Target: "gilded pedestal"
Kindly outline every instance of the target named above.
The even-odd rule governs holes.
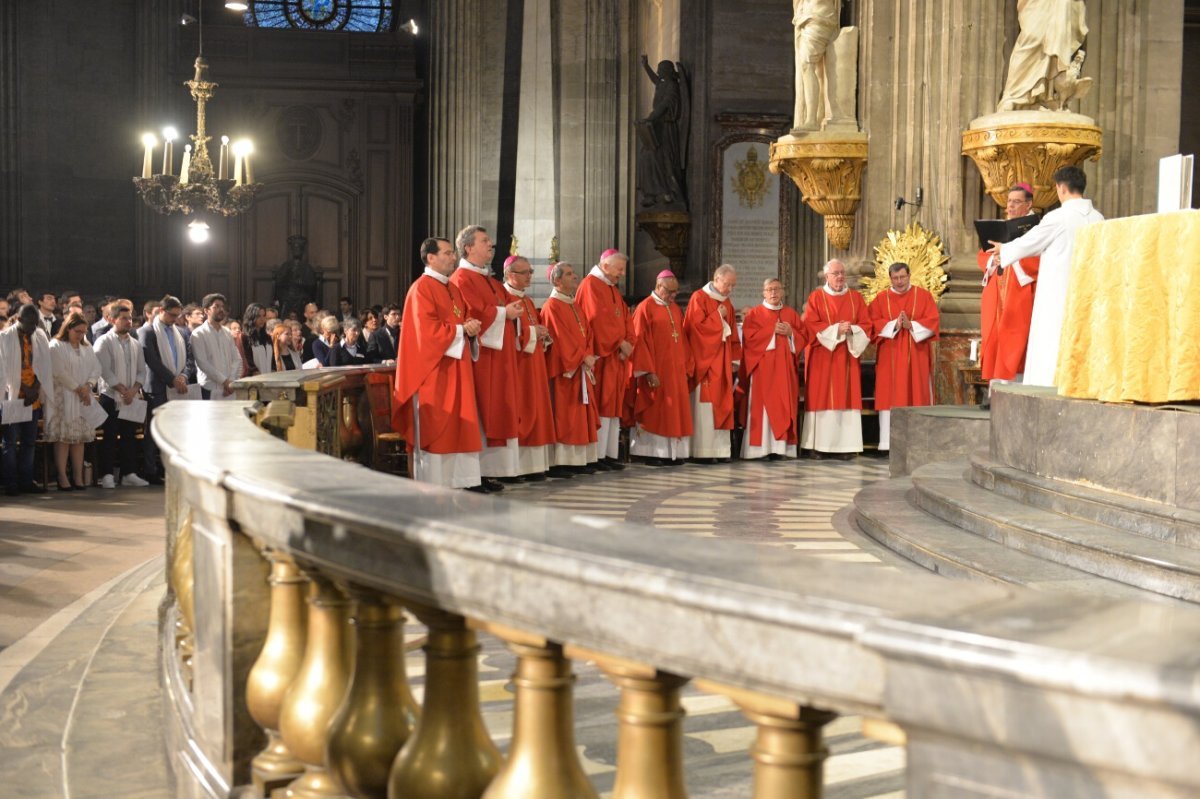
[[[682,734],[682,720],[686,716],[678,695],[688,679],[643,666],[601,658],[596,663],[621,691],[617,714],[618,719],[617,770],[612,799],[686,799],[687,793],[683,777]]]
[[[962,152],[973,160],[979,170],[988,193],[1001,208],[1005,207],[1008,190],[1018,182],[1026,182],[1034,188],[1034,207],[1043,211],[1058,202],[1052,175],[1062,166],[1076,166],[1086,160],[1098,160],[1102,153],[1102,132],[1090,118],[1078,114],[1035,110],[998,113],[974,119],[962,136]]]
[[[682,277],[685,264],[690,228],[690,215],[685,211],[650,211],[637,212],[636,219],[638,226],[651,236],[655,244],[655,248],[670,261],[671,271]]]
[[[281,553],[267,552],[272,568],[269,580],[271,587],[271,604],[267,635],[260,655],[250,672],[246,689],[247,706],[252,718],[268,735],[268,744],[251,762],[253,785],[263,795],[294,780],[304,769],[304,764],[295,757],[284,743],[278,731],[283,701],[302,665],[307,639],[305,593],[308,581],[290,559]]]
[[[855,214],[861,199],[861,179],[868,155],[868,137],[862,133],[833,131],[784,136],[770,146],[770,170],[776,174],[786,174],[800,190],[803,200],[815,211],[824,217],[826,234],[830,244],[837,249],[848,249],[853,236]]]

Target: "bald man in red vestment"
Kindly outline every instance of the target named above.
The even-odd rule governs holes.
[[[575,297],[577,308],[590,325],[594,343],[594,353],[598,360],[595,369],[600,425],[597,445],[601,468],[619,470],[624,468],[619,459],[619,438],[628,378],[628,360],[633,350],[632,314],[622,295],[621,288],[627,265],[628,258],[618,250],[610,249],[603,252],[597,265],[580,281]]]
[[[878,448],[881,453],[890,451],[890,412],[893,407],[925,406],[933,404],[932,378],[933,362],[933,341],[938,338],[940,316],[935,299],[929,291],[912,285],[909,265],[898,262],[889,267],[891,286],[874,298],[868,309],[877,346],[875,377],[875,408],[878,414],[880,435]]]
[[[448,281],[456,263],[453,248],[448,240],[432,238],[422,244],[420,252],[425,265],[424,274],[413,283],[406,297],[399,338],[397,367],[393,398],[393,427],[404,436],[410,447],[410,472],[414,479],[451,487],[480,489],[481,485],[479,455],[482,445],[476,402],[472,357],[481,322],[467,317],[466,304],[459,290]]]
[[[553,342],[547,352],[547,369],[551,382],[556,438],[552,476],[568,476],[573,473],[595,473],[598,456],[597,442],[600,423],[598,413],[595,368],[599,358],[594,354],[591,328],[575,303],[577,279],[571,264],[557,263],[547,271],[554,288],[541,310],[541,317]]]
[[[747,459],[796,457],[800,431],[798,420],[799,392],[799,355],[809,340],[808,332],[797,311],[783,304],[784,286],[778,278],[768,278],[763,285],[763,302],[746,313],[742,328],[743,357],[738,382],[748,390],[741,458]]]
[[[551,460],[556,437],[546,362],[545,350],[551,340],[547,328],[542,325],[537,308],[526,293],[532,281],[532,268],[528,260],[518,255],[508,257],[504,264],[505,287],[511,299],[521,301],[523,308],[516,320],[517,337],[519,444],[519,473],[527,480],[542,480],[552,464]]]
[[[475,364],[476,393],[484,437],[484,449],[480,457],[483,485],[492,490],[501,490],[502,486],[495,478],[516,478],[519,470],[519,450],[518,383],[515,320],[525,306],[509,297],[503,283],[491,276],[490,264],[495,247],[485,229],[472,225],[462,229],[455,240],[460,262],[449,280],[460,290],[467,305],[469,317],[481,321],[479,358]]]
[[[636,307],[633,317],[635,344],[632,360],[632,376],[635,388],[634,417],[636,424],[631,434],[631,454],[655,466],[678,465],[689,457],[693,429],[689,391],[689,379],[694,368],[691,351],[683,337],[683,314],[675,303],[679,282],[670,270],[658,274],[653,294]]]
[[[741,347],[736,328],[735,310],[729,298],[736,285],[736,271],[732,265],[724,264],[717,268],[711,281],[691,295],[684,321],[684,330],[695,364],[692,401],[693,429],[691,457],[712,463],[719,459],[727,460],[732,456],[730,434],[734,425],[734,379],[741,360]]]
[[[844,263],[835,259],[828,262],[823,269],[826,284],[809,295],[802,318],[810,336],[805,352],[806,405],[801,438],[801,449],[812,450],[817,457],[828,454],[847,459],[862,451],[860,356],[869,344],[872,330],[866,303],[859,293],[847,287]]]

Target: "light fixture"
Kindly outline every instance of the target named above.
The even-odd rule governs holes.
[[[162,132],[164,142],[161,173],[153,173],[154,150],[158,143],[154,133],[143,134],[142,141],[145,151],[142,174],[132,180],[144,202],[155,211],[165,214],[207,211],[226,217],[238,215],[249,209],[263,184],[254,183],[250,160],[253,148],[249,140],[240,141],[235,174],[230,177],[229,136],[222,136],[218,167],[215,172],[208,151],[208,143],[212,138],[205,134],[206,106],[218,84],[207,80],[208,63],[203,56],[202,2],[199,11],[199,54],[195,61],[195,72],[192,80],[185,82],[196,105],[196,133],[188,137],[193,143],[185,148],[179,175],[174,174],[174,141],[180,137],[176,128],[167,126]],[[197,240],[194,224],[189,226],[189,237],[198,242],[207,239],[207,225],[203,223],[203,239]]]
[[[208,241],[210,234],[210,229],[207,223],[199,219],[194,219],[188,226],[187,236],[194,244],[202,244]]]
[[[244,2],[238,2],[235,0],[228,0],[225,4],[225,9],[236,11],[246,11],[248,8],[248,3]]]
[[[414,18],[410,20],[399,28],[404,31],[405,31],[414,36],[416,36],[419,32],[419,28]]]

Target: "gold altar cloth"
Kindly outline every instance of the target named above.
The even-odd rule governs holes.
[[[1058,394],[1074,398],[1155,403],[1200,400],[1200,211],[1193,210],[1115,219],[1080,229],[1073,250],[1070,286],[1057,366]]]

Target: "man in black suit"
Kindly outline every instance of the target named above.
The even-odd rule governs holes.
[[[367,360],[371,363],[381,363],[396,360],[401,314],[399,306],[395,304],[389,304],[385,309],[383,316],[383,323],[371,336],[367,345]]]
[[[191,359],[187,342],[175,326],[182,312],[182,303],[175,297],[168,295],[163,298],[157,315],[137,331],[149,372],[149,384],[145,393],[148,407],[147,426],[144,433],[144,463],[142,476],[152,484],[162,484],[158,460],[158,449],[149,430],[149,421],[153,416],[154,410],[167,402],[169,391],[179,395],[186,395],[188,391],[187,367]]]

